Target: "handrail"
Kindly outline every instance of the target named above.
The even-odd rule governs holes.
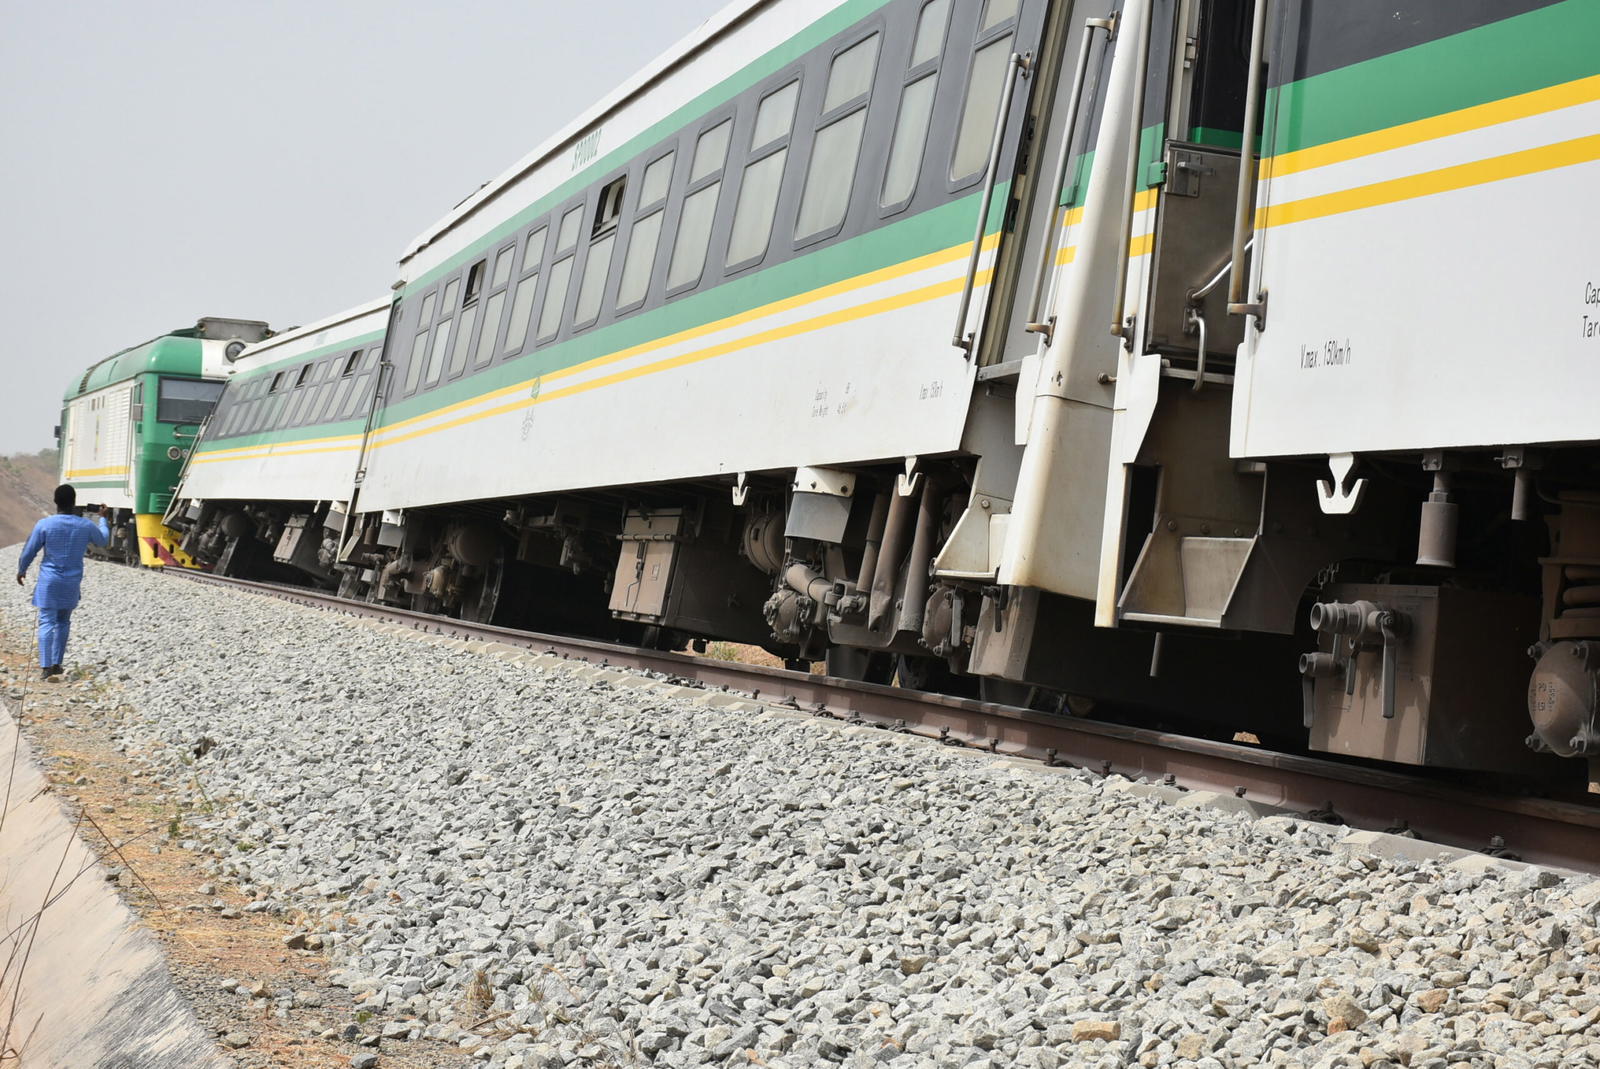
[[[1047,282],[1052,276],[1060,235],[1058,228],[1061,209],[1060,201],[1070,162],[1093,37],[1095,29],[1106,29],[1109,38],[1114,23],[1113,19],[1092,18],[1086,20],[1064,126],[1063,138],[1049,190],[1053,199],[1046,232],[1048,236],[1040,261],[1031,297],[1026,331],[1044,334],[1048,345],[1053,339],[1053,326],[1040,319]]]
[[[1031,53],[1025,54],[1013,52],[1008,61],[1005,79],[998,107],[974,240],[963,284],[956,323],[951,343],[955,347],[963,349],[969,359],[973,354],[973,338],[965,329],[988,220],[993,193],[996,184],[1004,131],[1009,119],[1015,85],[1020,72],[1024,77],[1031,68]]]
[[[1259,111],[1266,12],[1269,0],[1255,0],[1239,173],[1232,244],[1232,265],[1227,313],[1237,315],[1255,315],[1260,320],[1265,308],[1259,303],[1246,303],[1244,299],[1247,279],[1244,254],[1247,235],[1253,230],[1252,205],[1257,175],[1257,159],[1256,146],[1260,116]]]
[[[1191,391],[1198,394],[1204,386],[1207,357],[1207,329],[1205,317],[1195,306],[1190,306],[1186,312],[1187,321],[1196,327],[1198,334],[1198,347],[1194,383]]]
[[[172,495],[163,514],[163,525],[171,526],[169,522],[180,499],[178,493],[182,487],[194,458],[199,442],[204,435],[210,424],[214,410],[208,413],[193,436],[193,443],[186,452],[175,483],[172,488]]]
[[[1114,275],[1113,322],[1110,327],[1110,334],[1123,338],[1124,348],[1132,348],[1132,335],[1125,330],[1123,313],[1127,294],[1127,275],[1131,262],[1132,227],[1135,210],[1137,181],[1152,25],[1154,20],[1153,6],[1147,3],[1144,10],[1135,62],[1133,101],[1128,121],[1129,148],[1125,170],[1124,197],[1117,265]]]
[[[358,455],[355,482],[358,486],[363,482],[366,472],[366,459],[376,413],[385,396],[390,373],[393,367],[386,359],[386,353],[381,353],[375,376],[374,388],[364,426],[362,440]]]
[[[375,370],[373,388],[364,424],[353,482],[358,489],[363,483],[366,475],[366,462],[376,414],[381,404],[385,403],[390,374],[394,366],[388,358],[389,342],[395,336],[400,302],[398,295],[391,304],[383,342],[379,350],[378,364]]]
[[[1190,294],[1188,299],[1191,304],[1203,301],[1223,279],[1229,276],[1234,261],[1231,259],[1222,265],[1215,274],[1201,287]],[[1253,236],[1244,244],[1244,250],[1249,251],[1253,245]]]

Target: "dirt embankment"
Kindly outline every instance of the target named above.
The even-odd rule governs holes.
[[[52,493],[58,482],[58,453],[52,449],[33,454],[19,454],[0,458],[0,547],[24,541],[39,518],[54,511]]]

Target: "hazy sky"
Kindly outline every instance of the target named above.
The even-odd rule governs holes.
[[[130,0],[55,3],[0,0],[0,369],[0,454],[50,447],[65,384],[100,357],[209,315],[264,319],[277,329],[303,324],[385,293],[406,243],[484,181],[498,174],[725,4],[727,0],[478,0],[469,4],[335,0],[283,2]]]

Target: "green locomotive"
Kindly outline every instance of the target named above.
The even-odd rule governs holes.
[[[64,395],[61,422],[56,431],[60,447],[61,481],[75,486],[80,504],[113,508],[113,536],[109,551],[132,564],[195,566],[162,521],[193,442],[222,391],[229,366],[246,345],[271,335],[265,322],[205,316],[191,328],[170,331],[96,362],[70,384]]]

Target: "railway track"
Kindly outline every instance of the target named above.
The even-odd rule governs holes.
[[[1600,872],[1600,808],[1552,799],[1485,792],[1415,775],[1116,724],[1069,718],[981,701],[568,636],[521,631],[344,599],[317,591],[166,568],[167,572],[189,581],[225,586],[306,606],[399,624],[426,634],[516,646],[609,667],[655,672],[701,687],[745,694],[768,705],[928,736],[945,743],[1054,764],[1068,764],[1193,791],[1209,791],[1306,814],[1310,818],[1375,830],[1406,828],[1419,839],[1469,850],[1505,853],[1527,862]]]

